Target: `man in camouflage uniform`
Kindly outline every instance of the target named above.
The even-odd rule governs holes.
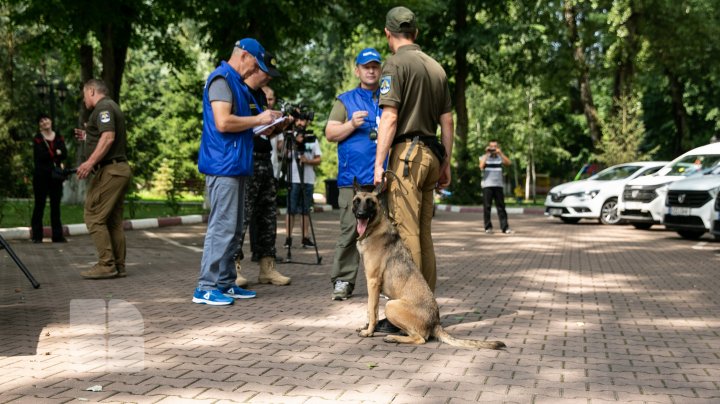
[[[271,157],[272,146],[269,140],[281,131],[282,124],[254,136],[253,163],[253,173],[247,185],[246,192],[245,209],[246,213],[241,241],[241,247],[244,241],[246,231],[250,225],[250,232],[254,239],[252,245],[253,255],[259,258],[260,269],[258,283],[269,283],[275,285],[289,285],[292,279],[282,275],[275,269],[277,213],[277,181],[275,177]],[[281,76],[274,66],[274,59],[271,53],[266,52],[265,63],[269,70],[268,74],[258,71],[246,79],[246,83],[250,89],[253,99],[250,106],[252,113],[256,115],[269,108],[266,96],[262,88],[271,78]],[[243,256],[241,248],[239,256],[235,260],[237,275],[236,284],[241,287],[247,286],[248,280],[239,274],[242,268],[241,263]]]

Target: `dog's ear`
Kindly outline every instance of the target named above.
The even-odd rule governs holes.
[[[373,193],[377,198],[383,191],[384,193],[384,187],[385,183],[384,179],[382,182],[377,185],[373,191]]]
[[[357,180],[357,177],[354,177],[353,180],[353,188],[354,194],[358,194],[356,193],[360,192],[360,186]]]

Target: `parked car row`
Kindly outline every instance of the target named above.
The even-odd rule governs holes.
[[[720,143],[714,143],[691,150],[670,162],[638,162],[617,165],[606,169],[585,180],[562,184],[552,188],[545,201],[545,215],[561,218],[564,223],[576,223],[582,219],[593,219],[605,224],[628,223],[639,229],[647,229],[656,224],[664,224],[667,229],[675,231],[683,238],[696,239],[709,231],[720,240]]]

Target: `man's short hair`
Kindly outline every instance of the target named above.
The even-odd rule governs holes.
[[[102,80],[96,79],[95,80],[94,78],[89,80],[84,84],[84,88],[93,88],[98,92],[104,95],[108,95],[109,91],[108,87],[107,86]]]
[[[46,118],[48,119],[52,119],[48,113],[42,112],[38,114],[37,121],[38,123],[42,120]]]
[[[392,37],[400,39],[415,40],[416,38],[416,33],[402,32],[392,32],[391,30],[390,34]]]

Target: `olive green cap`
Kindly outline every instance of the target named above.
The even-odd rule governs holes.
[[[415,14],[409,9],[405,7],[399,6],[391,9],[386,16],[386,27],[390,32],[401,33],[415,33],[417,29]]]

